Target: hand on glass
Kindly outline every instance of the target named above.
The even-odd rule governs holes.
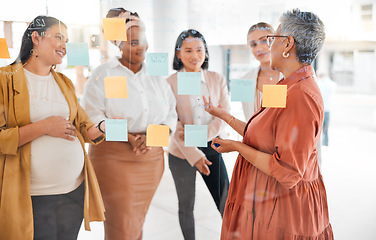
[[[212,115],[221,119],[227,114],[226,110],[222,108],[220,104],[216,107],[212,104],[211,98],[209,95],[209,100],[208,102],[205,96],[203,96],[203,99],[205,107],[205,111]]]
[[[177,136],[183,141],[184,141],[185,137],[184,132],[184,128],[177,128],[176,131]]]
[[[195,167],[203,174],[207,176],[211,173],[210,172],[208,165],[212,165],[212,162],[208,161],[206,157],[203,157],[195,163]]]
[[[50,136],[57,137],[65,139],[73,141],[75,136],[77,136],[75,127],[71,122],[60,116],[54,116],[48,118],[44,120],[45,132],[45,134]]]

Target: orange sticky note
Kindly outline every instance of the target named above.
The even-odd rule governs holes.
[[[105,97],[108,98],[128,98],[127,89],[127,78],[122,76],[113,76],[109,77],[105,77],[104,79],[105,91]]]
[[[123,18],[104,18],[103,20],[103,24],[104,36],[105,40],[114,40],[127,41],[126,26],[125,19]]]
[[[8,48],[7,43],[5,38],[0,38],[0,58],[3,58],[10,59],[9,51]]]
[[[146,140],[146,146],[166,147],[170,146],[169,145],[169,126],[163,125],[150,125],[147,127]]]
[[[265,85],[264,84],[263,89],[262,107],[279,108],[285,108],[286,106],[287,86],[288,85]]]

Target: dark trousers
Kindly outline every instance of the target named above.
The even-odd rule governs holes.
[[[195,231],[193,210],[194,210],[196,179],[196,167],[192,167],[185,159],[181,159],[173,155],[169,154],[169,166],[174,180],[178,198],[179,216],[179,220],[183,235],[185,240],[191,240],[195,239]],[[199,148],[205,155],[208,160],[212,162],[212,165],[208,166],[210,170],[209,176],[201,175],[206,184],[206,185],[210,192],[219,212],[223,215],[225,205],[227,198],[229,186],[229,181],[226,168],[221,154],[211,148],[211,142],[209,142],[207,147]]]
[[[325,112],[324,115],[323,127],[322,140],[322,145],[327,146],[328,146],[329,139],[328,136],[328,132],[329,124],[330,114],[329,112]]]
[[[32,196],[33,215],[34,223],[34,240],[76,240],[83,218],[84,192],[84,182],[78,188],[73,191],[66,194],[36,196]]]

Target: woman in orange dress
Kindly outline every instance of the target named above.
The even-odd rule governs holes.
[[[271,48],[271,67],[281,72],[284,76],[276,85],[287,85],[286,108],[270,108],[260,107],[247,124],[235,118],[219,107],[212,106],[211,102],[205,101],[206,108],[209,113],[226,121],[231,127],[244,136],[242,142],[229,140],[213,139],[212,144],[214,149],[221,153],[235,151],[239,153],[233,173],[223,219],[221,239],[247,239],[274,240],[313,239],[317,240],[334,239],[332,229],[329,221],[326,191],[318,165],[316,148],[322,128],[324,114],[322,97],[315,81],[315,74],[311,64],[321,48],[325,39],[324,26],[321,21],[315,14],[294,9],[285,13],[281,18],[281,23],[274,35],[268,35],[268,44]]]

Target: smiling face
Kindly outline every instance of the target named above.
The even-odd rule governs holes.
[[[127,41],[123,41],[119,48],[121,48],[120,49],[122,53],[122,60],[125,61],[125,66],[128,66],[128,64],[133,64],[137,65],[142,64],[145,58],[145,54],[148,48],[148,44],[146,40],[145,32],[140,29],[140,27],[134,26],[127,31]]]
[[[256,29],[249,34],[247,38],[248,42],[253,54],[257,60],[261,63],[268,63],[270,60],[270,50],[268,46],[267,45],[267,40],[266,36],[272,33],[269,31],[262,30]]]
[[[66,27],[59,25],[53,25],[49,30],[45,31],[43,35],[39,36],[36,31],[32,34],[37,35],[33,40],[33,45],[39,60],[44,62],[47,65],[52,65],[61,64],[63,58],[66,54],[66,44],[68,41],[68,36]]]
[[[182,62],[186,71],[189,72],[200,72],[202,66],[205,60],[205,47],[203,41],[199,38],[189,37],[184,40],[179,52],[178,50],[178,52],[177,56]]]

